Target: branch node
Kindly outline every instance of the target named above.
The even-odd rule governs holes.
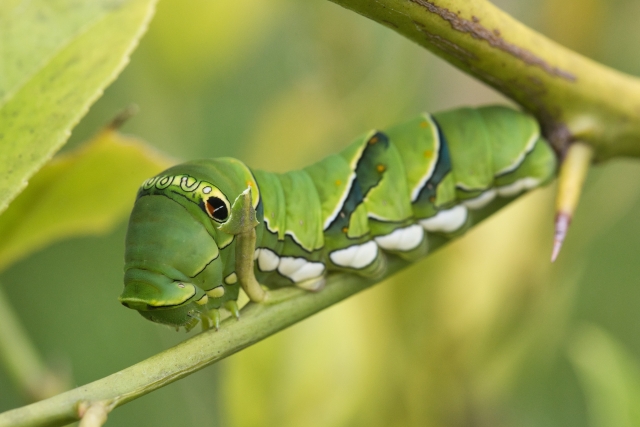
[[[80,420],[79,427],[101,427],[106,423],[108,415],[111,409],[110,405],[103,401],[93,402],[88,402],[84,401],[78,407],[78,413]]]

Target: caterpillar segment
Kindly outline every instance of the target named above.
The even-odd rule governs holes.
[[[241,287],[253,301],[265,301],[265,289],[295,286],[312,291],[321,291],[328,272],[341,271],[378,279],[384,275],[389,254],[412,261],[428,253],[430,241],[440,244],[464,233],[468,228],[523,192],[544,184],[554,176],[557,160],[548,143],[541,136],[534,118],[505,107],[491,106],[475,109],[465,108],[431,115],[425,114],[386,130],[369,132],[342,151],[303,169],[280,174],[251,170],[236,159],[199,160],[178,165],[142,183],[128,224],[125,258],[125,288],[119,299],[124,306],[137,310],[149,320],[189,330],[202,320],[203,327],[219,327],[221,307],[239,317],[237,301]]]

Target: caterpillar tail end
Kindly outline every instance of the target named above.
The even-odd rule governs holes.
[[[579,201],[586,176],[593,157],[593,148],[585,143],[579,142],[574,142],[569,147],[560,168],[558,183],[558,189],[556,201],[556,213],[554,243],[551,258],[551,262],[555,262],[558,256],[567,234],[570,223]]]

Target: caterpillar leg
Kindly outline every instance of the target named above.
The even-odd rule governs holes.
[[[326,279],[324,275],[320,277],[306,280],[299,282],[294,282],[292,286],[284,286],[284,287],[266,292],[266,298],[260,302],[269,305],[273,305],[278,304],[300,294],[296,291],[302,290],[306,292],[313,292],[311,293],[320,292],[326,286]]]
[[[365,277],[375,280],[381,279],[385,274],[387,270],[388,265],[387,260],[387,256],[383,252],[379,251],[378,255],[372,264],[358,273],[359,274]]]
[[[203,315],[200,320],[201,320],[202,332],[206,331],[210,329],[212,325],[211,324],[210,320],[211,320],[208,315]]]
[[[219,309],[210,309],[207,313],[203,313],[200,318],[201,323],[203,332],[213,328],[218,331],[220,327],[221,317]]]
[[[226,308],[235,318],[239,320],[240,316],[240,313],[238,305],[236,301],[232,300],[231,300],[224,303],[224,308]]]

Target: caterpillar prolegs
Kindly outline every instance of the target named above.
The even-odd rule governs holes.
[[[540,136],[539,126],[532,117],[505,107],[491,106],[475,109],[467,108],[421,116],[384,131],[372,131],[343,150],[301,170],[280,174],[251,170],[240,161],[228,158],[193,161],[177,165],[142,183],[130,219],[126,240],[124,290],[119,301],[155,322],[191,329],[204,317],[219,325],[218,308],[225,307],[238,316],[237,300],[241,286],[252,299],[260,299],[260,283],[270,289],[294,285],[310,290],[320,290],[329,271],[344,271],[372,277],[383,275],[388,253],[411,261],[428,253],[429,240],[455,238],[475,222],[523,192],[549,182],[556,170],[556,158],[549,144]]]

